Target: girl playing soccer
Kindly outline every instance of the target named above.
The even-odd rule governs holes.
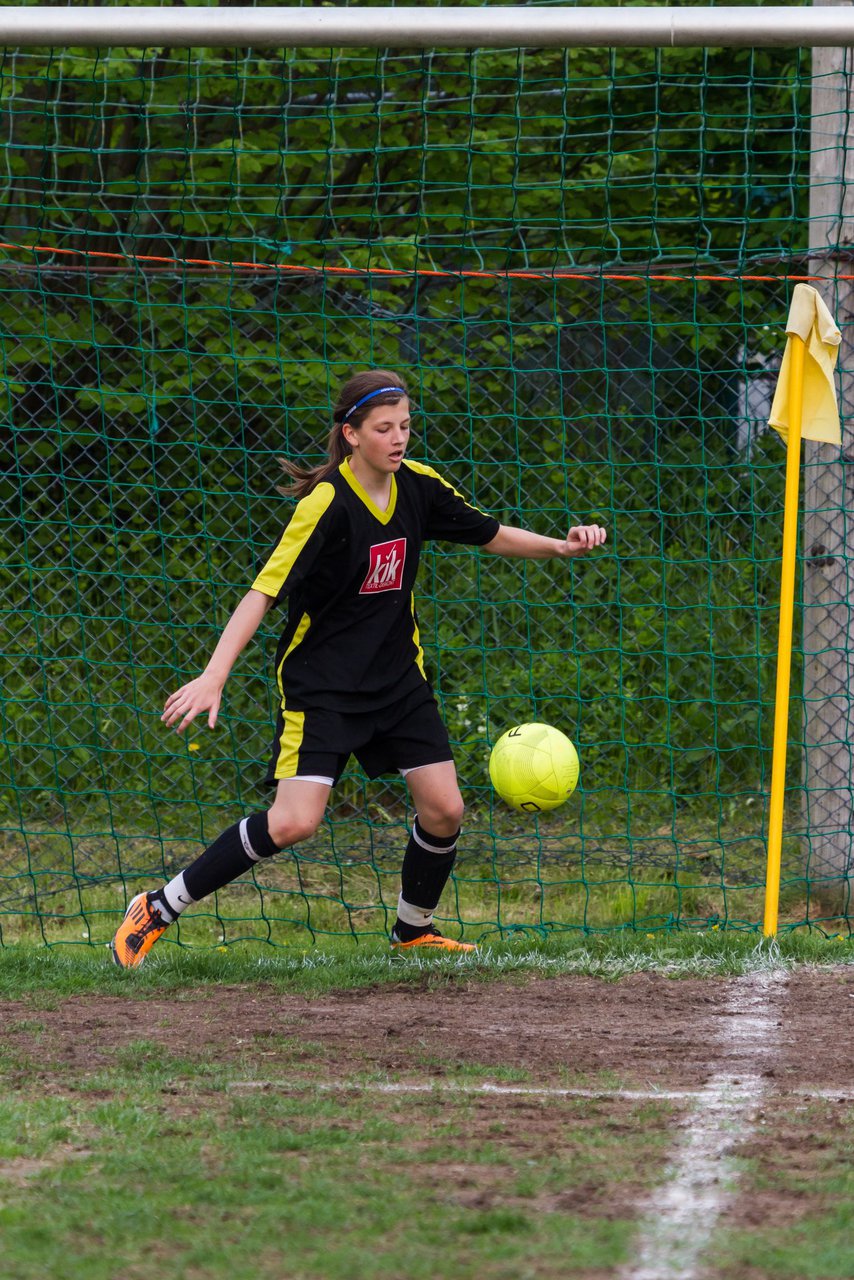
[[[113,959],[122,967],[138,966],[155,942],[184,909],[230,883],[261,860],[312,836],[323,817],[330,793],[353,753],[371,778],[397,769],[405,779],[416,811],[403,859],[398,912],[391,939],[393,947],[471,951],[473,946],[441,936],[432,919],[454,862],[463,809],[449,739],[425,673],[413,593],[421,546],[432,538],[478,546],[493,554],[534,559],[583,555],[605,542],[605,530],[597,525],[573,527],[562,540],[503,525],[471,505],[429,466],[404,460],[411,428],[407,388],[395,373],[371,369],[346,381],[334,410],[326,463],[308,470],[282,460],[298,503],[274,551],[231,617],[204,672],[169,696],[161,721],[182,733],[203,711],[214,728],[225,682],[236,660],[272,606],[287,601],[288,614],[274,662],[280,702],[267,782],[276,787],[273,805],[230,826],[193,863],[163,887],[135,896],[112,942]]]

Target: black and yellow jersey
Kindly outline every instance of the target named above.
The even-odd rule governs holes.
[[[251,586],[279,602],[288,599],[288,621],[277,648],[276,669],[279,692],[288,705],[358,711],[386,706],[426,681],[413,592],[422,543],[433,539],[480,546],[494,539],[500,523],[471,505],[430,467],[406,460],[392,480],[388,509],[382,512],[361,487],[347,460],[298,504],[280,540]]]

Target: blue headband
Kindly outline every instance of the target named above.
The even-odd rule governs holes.
[[[352,414],[367,401],[376,396],[389,392],[395,392],[401,396],[406,396],[407,392],[402,388],[397,386],[380,388],[373,391],[364,396],[353,405],[347,412],[343,420],[347,422]]]

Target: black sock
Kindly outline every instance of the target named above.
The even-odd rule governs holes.
[[[432,917],[450,875],[456,856],[456,847],[460,831],[451,836],[437,836],[424,830],[420,825],[416,814],[404,857],[401,876],[401,893],[393,932],[398,941],[410,941],[432,929]]]
[[[269,834],[267,824],[267,813],[254,813],[227,829],[184,871],[184,881],[188,893],[194,901],[198,901],[228,884],[253,867],[258,860],[271,856],[279,851]]]

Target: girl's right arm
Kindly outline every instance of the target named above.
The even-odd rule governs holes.
[[[211,729],[215,726],[225,682],[238,656],[257,630],[266,613],[274,602],[273,597],[252,588],[248,591],[232,614],[203,673],[171,694],[167,700],[161,719],[168,727],[178,722],[176,730],[180,734],[200,712],[209,711],[208,724]]]

